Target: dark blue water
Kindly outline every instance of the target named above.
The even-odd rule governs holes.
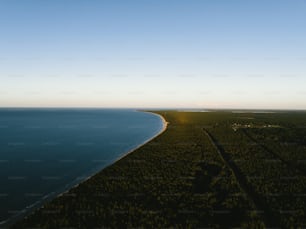
[[[162,128],[162,121],[158,116],[148,113],[139,112],[131,110],[97,109],[0,109],[0,222],[20,212],[34,203],[41,200],[51,193],[67,188],[112,163],[118,158],[160,132]]]

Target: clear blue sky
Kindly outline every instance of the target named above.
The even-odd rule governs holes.
[[[5,107],[17,106],[72,107],[167,107],[256,108],[306,109],[306,0],[300,0],[143,0],[139,1],[93,0],[0,0],[0,106]]]

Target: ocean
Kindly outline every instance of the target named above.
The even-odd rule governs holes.
[[[161,118],[155,114],[128,109],[35,109],[1,108],[0,113],[0,222],[22,214],[49,199],[79,183],[112,163],[125,154],[161,132],[163,125]]]

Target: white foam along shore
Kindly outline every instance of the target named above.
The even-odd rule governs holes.
[[[0,222],[0,229],[7,228],[19,220],[25,217],[35,210],[42,208],[44,204],[54,199],[67,193],[72,189],[78,186],[91,178],[108,167],[135,151],[155,138],[160,135],[167,129],[168,123],[163,116],[153,112],[136,110],[138,112],[149,113],[153,115],[158,116],[162,121],[162,129],[156,134],[144,142],[138,145],[134,148],[128,151],[105,166],[105,165],[101,168],[96,168],[90,172],[88,176],[83,176],[83,179],[77,179],[66,185],[58,190],[54,192],[52,192],[46,195],[39,200],[32,204],[6,220]]]
[[[160,135],[167,129],[168,123],[164,118],[164,117],[156,113],[151,112],[147,111],[139,111],[137,112],[149,113],[159,117],[162,121],[162,123],[163,127],[162,127],[161,131],[156,134],[155,135],[144,142],[140,144],[134,148],[130,150],[112,162],[109,166],[120,160],[129,154],[133,152],[144,145],[149,142],[155,138]]]
[[[114,164],[125,157],[143,146],[155,138],[160,135],[167,129],[168,123],[164,118],[164,117],[156,113],[147,111],[141,111],[135,110],[138,112],[149,113],[153,115],[158,116],[162,121],[162,129],[156,134],[144,142],[138,145],[134,148],[124,153],[119,157],[109,163],[108,165],[104,166],[102,166],[104,167],[96,170],[99,170],[90,174],[92,175],[86,176],[76,184],[75,184],[68,189],[67,189],[56,196],[60,196],[64,194],[69,192],[71,189],[76,187],[80,185],[84,182],[88,180],[100,172],[108,167],[112,166]]]
[[[109,165],[105,166],[97,172],[89,176],[88,176],[80,182],[72,187],[73,188],[78,186],[87,180],[94,176],[100,172],[104,169],[112,165],[118,161],[122,159],[131,153],[135,151],[143,146],[154,139],[155,138],[160,135],[167,129],[168,123],[164,118],[164,117],[156,113],[147,111],[136,111],[138,112],[149,113],[153,115],[158,116],[162,121],[162,129],[156,134],[142,143],[138,145],[134,148],[128,151],[119,157],[109,163]],[[65,192],[60,193],[58,196],[62,195],[65,193],[69,192],[70,189],[65,191]]]

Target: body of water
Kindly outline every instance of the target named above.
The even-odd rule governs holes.
[[[34,206],[42,203],[47,198],[71,187],[110,164],[120,157],[159,133],[163,127],[162,119],[154,114],[124,109],[0,109],[0,222],[21,214]]]

